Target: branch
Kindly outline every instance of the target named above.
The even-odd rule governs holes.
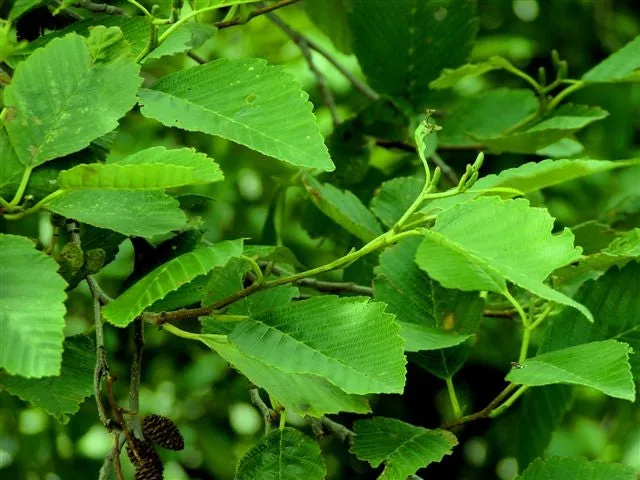
[[[290,37],[294,43],[298,45],[308,65],[309,69],[315,77],[320,91],[323,97],[324,102],[331,114],[333,125],[335,126],[341,123],[336,107],[335,99],[327,84],[324,76],[314,63],[309,45],[307,40],[281,19],[274,13],[266,13],[267,17]]]
[[[130,419],[131,428],[138,437],[142,438],[141,428],[137,413],[139,410],[139,398],[140,382],[141,366],[144,343],[144,325],[140,316],[134,320],[134,358],[131,367],[131,374],[129,396],[129,411],[134,414]]]
[[[267,406],[265,402],[262,399],[259,392],[259,388],[252,385],[249,389],[249,394],[251,401],[258,409],[262,415],[265,425],[265,434],[268,434],[271,429],[273,422],[277,419],[278,415],[274,410]]]
[[[246,24],[247,22],[256,17],[273,11],[286,6],[296,3],[301,0],[281,0],[271,5],[262,7],[250,12],[247,18],[238,18],[230,20],[215,23],[215,25],[218,29],[222,29],[238,25]]]
[[[90,0],[78,0],[74,2],[73,6],[96,12],[103,12],[112,15],[116,15],[127,16],[124,10],[121,9],[121,8],[106,4],[98,3],[91,2]]]
[[[345,426],[339,423],[332,420],[325,416],[322,416],[322,426],[338,437],[342,442],[349,440],[355,436],[355,432],[349,429]]]
[[[117,433],[112,431],[114,438],[114,448],[110,450],[106,455],[99,473],[99,480],[109,480],[111,477],[111,471],[114,466],[118,480],[125,480],[121,470],[120,457],[120,452],[125,442],[125,438],[122,432]]]
[[[353,282],[336,282],[324,281],[312,278],[304,278],[295,282],[298,286],[311,288],[323,292],[330,293],[351,292],[366,296],[373,296],[373,288],[357,284]],[[290,277],[291,273],[282,268],[272,264],[271,272],[279,276],[284,275]],[[268,263],[266,262],[259,262],[262,267],[266,267]]]
[[[469,415],[463,416],[449,422],[445,422],[440,428],[447,430],[451,430],[454,427],[480,419],[489,418],[491,414],[501,403],[517,386],[514,384],[510,384],[501,392],[483,409],[478,412]]]

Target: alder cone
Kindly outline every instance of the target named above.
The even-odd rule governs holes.
[[[161,463],[157,464],[152,461],[142,461],[137,465],[135,473],[135,480],[163,480],[163,467]]]
[[[164,448],[172,450],[180,450],[184,449],[184,440],[175,423],[168,418],[160,415],[153,414],[144,417],[142,423],[142,428],[145,439],[154,443]]]

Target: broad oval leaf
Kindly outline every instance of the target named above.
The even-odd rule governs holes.
[[[369,462],[374,468],[385,463],[385,468],[378,480],[405,480],[419,469],[432,463],[441,461],[444,456],[452,453],[452,449],[458,444],[456,437],[450,432],[443,430],[430,430],[408,424],[396,419],[381,417],[375,417],[371,419],[356,421],[354,425],[355,436],[352,441],[351,451],[360,459]]]
[[[596,121],[607,117],[609,113],[598,107],[569,104],[565,104],[556,110],[548,117],[529,128],[502,136],[485,137],[481,135],[475,135],[476,141],[496,152],[533,153],[551,145]]]
[[[420,193],[425,182],[416,177],[399,177],[382,183],[382,184],[371,201],[371,209],[376,216],[381,220],[383,224],[390,228],[398,221],[416,199]]]
[[[509,61],[499,56],[493,56],[484,62],[473,64],[474,63],[466,64],[454,69],[449,69],[445,68],[437,79],[433,80],[429,85],[431,89],[444,89],[453,87],[464,78],[480,76],[490,71],[499,70],[511,67],[512,65]]]
[[[58,195],[52,198],[45,204],[44,208],[67,218],[71,218],[90,225],[115,231],[125,235],[147,237],[164,234],[170,231],[185,227],[187,220],[184,212],[180,210],[178,201],[158,190],[123,190],[92,188],[84,188],[60,191]]]
[[[592,322],[592,315],[585,307],[543,283],[552,271],[580,258],[580,249],[573,246],[573,234],[566,228],[561,234],[552,235],[554,220],[545,209],[531,207],[526,199],[502,200],[496,197],[485,197],[455,206],[437,216],[435,226],[425,232],[425,237],[416,254],[416,262],[430,276],[446,287],[464,290],[486,290],[504,294],[507,290],[507,280],[543,298],[576,308]]]
[[[326,470],[319,446],[317,442],[293,428],[286,427],[282,429],[276,429],[260,439],[244,456],[240,461],[237,468],[235,479],[240,480],[323,480],[326,475]]]
[[[35,248],[35,244],[25,237],[4,234],[0,234],[0,333],[0,368],[5,369],[8,373],[25,377],[39,377],[59,375],[61,366],[65,308],[64,303],[66,296],[65,289],[67,284],[57,272],[58,265],[53,259]]]
[[[581,385],[597,389],[610,396],[631,401],[635,401],[635,385],[630,371],[629,356],[631,349],[628,344],[614,340],[593,342],[544,353],[528,359],[516,368],[511,370],[506,379],[512,383],[533,386],[548,385],[562,383]]]
[[[229,336],[229,340],[246,354],[258,357],[265,363],[284,372],[321,376],[349,394],[389,393],[401,393],[404,388],[406,370],[402,339],[398,334],[399,328],[393,316],[384,312],[385,304],[369,302],[369,298],[320,296],[275,310],[264,311],[239,324]]]
[[[106,320],[117,326],[122,327],[126,326],[137,316],[156,301],[165,297],[168,293],[178,289],[182,285],[189,282],[198,276],[206,274],[213,268],[224,265],[233,257],[239,257],[242,253],[242,240],[220,242],[210,247],[200,248],[177,257],[157,268],[145,276],[113,301],[103,308],[103,314]]]
[[[365,242],[372,240],[383,233],[382,229],[376,218],[356,196],[349,191],[343,191],[330,184],[321,184],[314,178],[310,176],[303,176],[303,183],[314,204],[326,215],[349,232]]]
[[[588,479],[591,480],[636,480],[637,476],[636,472],[632,467],[614,463],[609,463],[598,461],[590,461],[585,458],[559,457],[554,457],[547,459],[536,459],[516,480]]]
[[[413,260],[420,241],[414,237],[402,241],[384,251],[379,257],[380,265],[375,268],[374,291],[375,298],[385,303],[389,312],[395,314],[401,327],[400,334],[405,340],[405,351],[414,352],[422,350],[434,350],[456,346],[466,341],[473,334],[482,315],[483,301],[477,294],[444,289],[421,270]],[[456,367],[450,365],[449,372],[455,374]]]
[[[76,413],[84,399],[93,394],[93,380],[95,364],[95,348],[91,338],[84,336],[78,335],[65,339],[63,346],[62,362],[59,376],[34,379],[17,376],[10,376],[0,371],[0,390],[4,390],[43,409],[64,423],[68,420],[68,416]]]
[[[6,130],[20,160],[26,167],[34,167],[52,159],[75,152],[87,146],[93,140],[116,128],[118,119],[134,106],[139,85],[142,80],[139,76],[139,66],[127,55],[129,47],[118,28],[96,27],[87,39],[72,33],[62,38],[53,40],[43,48],[35,51],[32,55],[18,65],[11,83],[4,91],[4,101],[7,112],[5,123]],[[100,89],[100,95],[95,94],[98,85]]]
[[[354,51],[364,72],[373,87],[396,98],[405,98],[417,111],[423,106],[429,94],[429,83],[440,75],[442,69],[456,67],[465,62],[471,50],[477,30],[476,5],[468,0],[448,0],[435,2],[408,0],[350,0],[349,22],[351,27]]]
[[[200,66],[174,73],[163,78],[151,89],[140,89],[139,96],[143,114],[168,126],[217,135],[296,166],[315,168],[331,172],[334,168],[312,112],[312,106],[307,100],[307,95],[289,73],[279,66],[270,66],[262,59],[219,59]]]
[[[202,334],[198,335],[183,332],[171,325],[166,325],[165,330],[183,337],[200,341],[215,351],[254,384],[264,389],[281,404],[287,409],[302,415],[309,415],[317,417],[327,414],[340,412],[369,413],[370,409],[366,397],[348,394],[321,376],[302,373],[292,373],[267,364],[262,359],[242,352],[232,343],[222,342],[218,339],[219,335]]]
[[[640,35],[591,69],[583,75],[582,80],[589,83],[623,82],[628,81],[640,81],[640,76],[637,71],[640,66]]]

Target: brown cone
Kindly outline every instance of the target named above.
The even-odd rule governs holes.
[[[126,452],[130,460],[136,467],[144,465],[153,465],[158,467],[162,471],[163,467],[162,462],[152,445],[148,442],[135,439],[136,450],[141,459],[136,458],[132,448],[128,443],[126,446]]]
[[[154,443],[161,447],[172,450],[180,450],[184,449],[184,440],[175,423],[166,417],[154,414],[143,417],[142,428],[145,439]]]
[[[135,480],[163,480],[163,470],[162,463],[158,464],[152,461],[144,461],[137,465],[135,475]]]

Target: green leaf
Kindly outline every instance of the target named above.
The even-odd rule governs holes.
[[[144,62],[170,55],[186,52],[199,47],[216,34],[217,30],[213,25],[201,23],[188,22],[179,27],[164,41],[156,48],[149,53],[145,58]],[[165,29],[160,29],[159,34],[162,34]]]
[[[10,376],[0,372],[0,390],[4,390],[43,409],[63,422],[68,421],[68,416],[77,412],[81,403],[89,396],[93,394],[93,381],[95,362],[95,351],[93,341],[88,337],[79,335],[66,338],[63,345],[62,363],[59,376],[49,377],[38,379],[31,379],[15,376]]]
[[[360,459],[367,461],[375,468],[384,462],[385,468],[378,480],[405,480],[419,469],[432,463],[441,461],[444,456],[452,453],[452,449],[458,444],[456,437],[450,432],[443,430],[431,430],[411,425],[395,419],[382,417],[375,417],[368,420],[359,420],[354,423],[355,434],[350,451]]]
[[[381,220],[383,224],[390,228],[399,220],[419,195],[424,185],[424,180],[414,177],[398,177],[383,183],[377,191],[371,202],[371,209],[376,216]]]
[[[269,311],[279,309],[290,304],[293,298],[299,296],[299,291],[297,287],[286,285],[281,286],[257,292],[250,296],[244,298],[230,306],[228,311],[230,314],[256,316]]]
[[[125,235],[147,237],[158,235],[182,228],[186,225],[186,216],[179,208],[178,201],[157,190],[145,190],[141,191],[85,188],[63,191],[45,204],[45,208],[67,218],[71,218],[90,225],[115,231]]]
[[[45,2],[42,0],[15,0],[15,1],[9,13],[8,20],[13,23],[20,17],[29,11]]]
[[[352,36],[348,25],[347,8],[346,0],[309,0],[304,3],[304,7],[308,15],[321,31],[327,35],[331,40],[336,49],[345,54],[352,54]]]
[[[0,333],[0,366],[10,374],[26,377],[41,377],[59,374],[61,364],[65,308],[64,304],[66,283],[56,272],[58,266],[53,259],[35,248],[35,244],[25,237],[4,234],[0,234]]]
[[[75,152],[87,146],[93,140],[116,128],[118,119],[133,107],[141,80],[138,65],[126,55],[129,48],[120,30],[116,28],[95,27],[87,40],[74,33],[52,41],[45,47],[36,51],[17,66],[11,84],[4,89],[4,101],[7,111],[5,125],[10,141],[22,163],[28,167],[33,167],[55,158]],[[64,71],[60,69],[59,65],[65,65]]]
[[[576,308],[592,322],[592,315],[585,307],[543,283],[553,270],[571,263],[580,257],[580,249],[573,246],[573,235],[568,228],[560,234],[552,235],[554,220],[545,209],[531,207],[526,199],[502,200],[496,197],[485,197],[452,207],[437,216],[435,226],[425,232],[425,237],[416,254],[416,262],[430,276],[447,288],[455,288],[466,291],[479,291],[486,290],[503,294],[507,293],[507,280],[542,298]]]
[[[473,64],[466,64],[454,69],[445,68],[437,79],[430,82],[429,87],[433,89],[445,89],[453,87],[464,78],[481,76],[488,72],[512,67],[512,64],[507,60],[499,56],[493,56],[484,62]]]
[[[636,257],[640,256],[640,228],[636,228],[627,232],[614,239],[602,252],[607,255],[619,257]]]
[[[235,478],[237,480],[271,480],[276,478],[280,480],[323,480],[326,475],[326,470],[319,446],[317,442],[293,428],[277,429],[262,437],[244,456],[239,462]]]
[[[311,110],[312,106],[307,100],[307,95],[289,73],[279,66],[270,66],[262,59],[219,59],[200,66],[177,72],[163,78],[151,89],[140,89],[139,94],[143,114],[168,126],[217,135],[296,166],[315,168],[330,171],[334,168]]]
[[[287,409],[302,415],[321,416],[325,414],[336,413],[343,411],[359,413],[368,413],[370,408],[365,397],[347,394],[324,378],[316,375],[304,373],[293,373],[281,370],[266,363],[260,358],[241,352],[234,344],[220,342],[215,335],[195,335],[189,334],[189,338],[197,339],[211,348],[231,364],[254,384],[264,389]]]
[[[533,386],[548,385],[562,383],[582,385],[594,388],[610,396],[631,401],[635,401],[635,387],[628,360],[631,349],[628,344],[614,340],[607,340],[579,345],[541,354],[526,360],[519,366],[511,370],[506,379],[512,383]]]
[[[382,229],[375,217],[351,191],[343,191],[330,184],[321,184],[314,178],[310,176],[303,176],[303,183],[313,202],[322,212],[346,230],[363,241],[367,242],[382,234]]]
[[[632,467],[625,466],[621,464],[608,463],[597,461],[589,461],[584,458],[570,458],[553,457],[547,460],[539,459],[535,460],[516,480],[535,480],[570,479],[593,480],[634,480],[637,478],[636,473]]]
[[[592,123],[608,116],[607,112],[598,107],[569,104],[564,104],[556,110],[548,117],[525,130],[502,136],[484,137],[480,134],[475,136],[476,140],[495,152],[532,153],[553,144]]]
[[[447,115],[437,121],[442,128],[438,133],[439,146],[465,146],[478,145],[479,141],[478,137],[492,137],[501,135],[510,128],[525,120],[537,110],[538,102],[533,92],[529,89],[517,89],[497,88],[460,100],[447,111]]]
[[[152,271],[123,293],[113,301],[103,308],[103,314],[105,319],[117,326],[122,327],[127,325],[147,307],[200,275],[204,275],[214,268],[226,264],[230,258],[241,256],[243,240],[234,240],[219,243],[212,246],[198,249],[179,256],[173,259]]]
[[[353,39],[353,48],[364,72],[374,88],[393,97],[406,99],[415,110],[421,109],[429,95],[429,83],[440,75],[442,69],[455,67],[465,62],[471,51],[477,30],[476,3],[465,0],[450,0],[435,2],[408,0],[349,0],[350,9],[349,18]]]
[[[386,303],[388,312],[395,314],[401,327],[400,334],[405,340],[405,351],[413,352],[423,350],[434,350],[458,345],[471,337],[482,315],[483,303],[477,294],[444,289],[420,270],[413,260],[421,240],[412,238],[401,241],[396,245],[385,250],[380,256],[380,264],[375,270],[374,290],[376,299]]]
[[[602,83],[615,82],[636,81],[640,80],[636,70],[640,67],[640,35],[633,40],[588,71],[583,75],[582,80],[589,83]]]
[[[0,163],[0,195],[12,196],[17,189],[25,168],[21,162],[11,144],[8,136],[4,127],[0,128],[0,151],[3,157]]]
[[[239,323],[229,336],[229,340],[243,353],[260,358],[264,363],[291,374],[317,375],[327,380],[349,394],[390,393],[401,393],[404,389],[406,369],[402,338],[398,335],[399,328],[393,316],[384,312],[384,304],[372,302],[367,298],[349,297],[319,296],[278,309],[258,313],[248,320]]]
[[[79,165],[69,170],[61,172],[58,179],[59,185],[62,189],[85,188],[142,189],[161,189],[209,183],[219,181],[224,178],[217,164],[203,154],[187,148],[168,150],[163,147],[152,147],[138,152],[116,163],[104,164],[100,163]]]
[[[453,197],[438,199],[428,202],[421,210],[426,213],[432,213],[439,210],[445,210],[457,204],[482,196],[481,190],[496,188],[510,188],[520,192],[524,195],[552,186],[597,173],[640,164],[640,159],[620,161],[591,160],[587,159],[545,160],[541,162],[525,164],[515,168],[504,170],[497,175],[493,174],[480,178],[471,189],[464,193]],[[517,193],[501,192],[500,196],[507,198],[515,197]]]
[[[588,324],[577,319],[570,312],[564,311],[555,317],[552,324],[547,328],[541,348],[543,352],[552,351],[589,342],[614,339],[626,342],[633,348],[634,352],[629,358],[635,375],[640,377],[640,298],[637,294],[640,275],[640,264],[631,262],[623,268],[613,268],[597,280],[588,282],[581,286],[574,298],[591,310],[596,320],[594,324]]]

